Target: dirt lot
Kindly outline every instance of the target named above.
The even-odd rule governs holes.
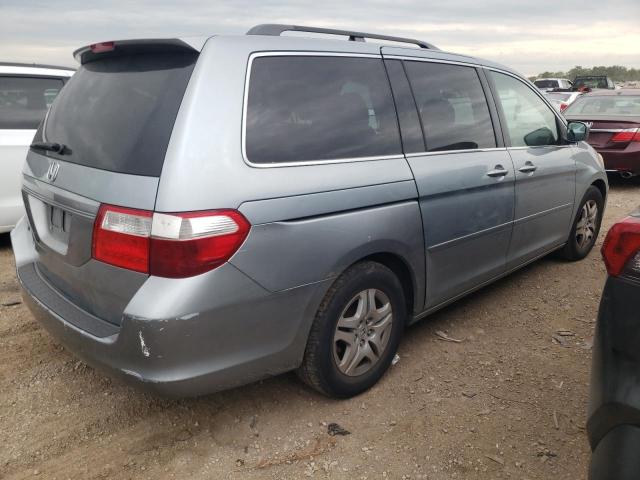
[[[373,390],[349,401],[331,401],[302,386],[293,375],[286,375],[246,387],[197,399],[172,401],[155,398],[114,382],[76,360],[38,327],[23,304],[10,305],[20,300],[8,236],[0,237],[0,478],[174,478],[217,479],[296,478],[557,479],[584,479],[590,454],[584,430],[592,336],[599,297],[605,274],[597,251],[581,262],[570,264],[546,258],[438,313],[408,331],[400,351],[400,360]],[[603,230],[640,203],[640,182],[613,183]],[[345,436],[328,436],[326,425],[335,422],[352,433]],[[434,332],[443,331],[462,343],[444,342]],[[569,336],[557,336],[562,329],[574,333]],[[552,340],[554,334],[566,345]]]

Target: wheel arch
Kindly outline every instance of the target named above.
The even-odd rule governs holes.
[[[591,186],[598,188],[598,189],[602,195],[603,199],[606,202],[608,190],[607,192],[607,185],[604,180],[600,179],[597,179],[591,183]]]
[[[422,306],[421,302],[422,296],[419,292],[419,287],[416,273],[405,259],[398,254],[386,251],[382,251],[367,255],[352,263],[348,268],[356,264],[367,261],[372,261],[383,265],[388,268],[396,275],[400,282],[405,296],[405,301],[407,309],[407,322],[409,323],[414,314],[420,311]]]

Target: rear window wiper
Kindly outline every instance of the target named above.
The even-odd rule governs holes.
[[[65,145],[60,143],[48,142],[34,142],[30,145],[30,149],[31,148],[39,150],[49,151],[63,155],[71,152],[69,148]]]

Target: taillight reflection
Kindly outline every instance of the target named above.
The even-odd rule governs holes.
[[[625,268],[633,268],[635,264],[635,258],[640,251],[640,218],[634,217],[627,217],[613,226],[609,231],[605,239],[601,252],[609,275],[614,276],[620,276],[625,270]]]
[[[636,128],[626,129],[616,133],[611,139],[612,142],[622,142],[626,143],[631,142],[640,142],[640,129]]]

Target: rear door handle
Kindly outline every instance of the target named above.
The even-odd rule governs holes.
[[[537,170],[537,166],[533,165],[531,162],[527,161],[524,166],[522,166],[519,170],[520,172],[525,173],[531,173],[536,171]]]
[[[486,175],[490,177],[503,177],[507,175],[508,174],[508,170],[504,169],[505,168],[501,165],[496,165],[493,170],[490,170]]]

